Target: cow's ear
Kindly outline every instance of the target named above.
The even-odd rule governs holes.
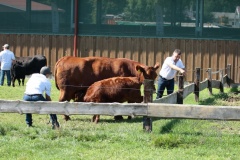
[[[136,68],[137,71],[140,72],[144,72],[144,68],[139,65],[137,65]]]
[[[159,62],[157,62],[154,67],[155,70],[157,70],[160,66]]]

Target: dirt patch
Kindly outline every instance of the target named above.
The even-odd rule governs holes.
[[[233,94],[229,95],[230,96],[226,99],[225,100],[225,101],[232,102],[239,102],[240,100],[240,94],[239,96],[240,91],[236,91],[238,92],[233,92]]]
[[[238,97],[230,97],[226,100],[229,102],[236,102],[240,101],[240,98]]]

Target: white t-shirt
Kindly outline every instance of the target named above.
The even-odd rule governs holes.
[[[182,62],[181,59],[178,60],[176,64],[175,63],[172,57],[167,57],[165,60],[159,73],[162,77],[169,80],[174,78],[175,75],[177,71],[171,68],[168,64],[169,63],[176,65],[178,67],[184,69],[182,68],[186,68],[185,67]]]
[[[9,51],[11,50],[6,49],[0,52],[1,71],[2,70],[9,70],[11,69],[12,61],[13,60],[15,60],[15,56],[14,56],[13,52]]]
[[[36,73],[32,74],[32,75],[28,81],[26,85],[26,89],[24,93],[29,95],[36,94],[43,94],[44,92],[49,96],[51,96],[51,84],[49,80],[47,79],[45,75],[37,73]]]

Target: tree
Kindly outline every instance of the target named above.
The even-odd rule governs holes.
[[[112,1],[106,0],[102,0],[102,6],[103,14],[110,14],[117,15],[123,13],[123,8],[124,8],[126,4],[126,0],[110,0]]]
[[[205,0],[205,3],[204,8],[206,12],[235,12],[236,6],[239,6],[240,4],[239,0]]]
[[[133,21],[155,21],[156,19],[156,15],[155,17],[156,12],[155,8],[157,3],[158,3],[158,0],[127,0],[127,3],[124,9],[125,16],[126,20]]]

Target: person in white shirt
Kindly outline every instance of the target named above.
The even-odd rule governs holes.
[[[174,89],[174,78],[177,71],[178,71],[184,75],[186,74],[185,69],[185,65],[184,67],[183,63],[180,58],[181,56],[181,52],[179,49],[175,49],[171,57],[167,57],[165,60],[159,73],[158,84],[157,95],[156,99],[161,98],[163,95],[163,93],[166,87],[167,91],[167,94],[169,94],[173,93]]]
[[[3,47],[3,51],[0,52],[0,57],[1,69],[0,82],[0,86],[3,86],[4,82],[4,79],[6,73],[7,79],[7,85],[10,86],[11,86],[11,76],[10,71],[12,64],[13,61],[15,61],[15,58],[14,53],[9,50],[9,45],[7,44],[3,45],[5,46],[1,46]]]
[[[24,101],[51,101],[51,83],[48,79],[51,75],[52,74],[49,67],[45,66],[41,68],[40,73],[36,73],[32,74],[26,85],[26,87],[23,98]],[[56,114],[50,114],[50,119],[52,123],[52,129],[58,129],[59,127],[59,121],[58,123],[57,118]],[[26,123],[28,127],[32,127],[32,114],[28,113],[27,115],[26,113]],[[43,95],[45,91],[45,98]]]

